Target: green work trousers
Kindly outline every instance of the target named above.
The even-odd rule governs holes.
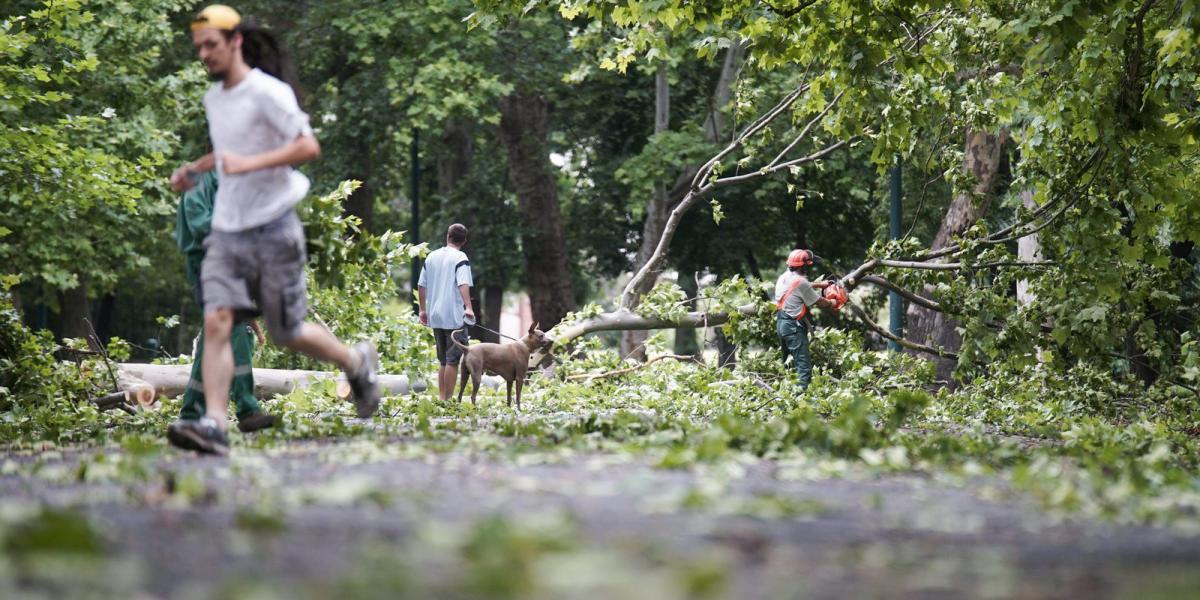
[[[254,346],[254,335],[244,323],[234,323],[230,340],[232,347],[235,366],[229,398],[236,404],[236,414],[239,419],[262,410],[254,394],[254,382],[251,363]],[[201,333],[187,388],[184,394],[180,418],[187,420],[195,420],[205,415],[206,407],[202,379],[202,359],[204,344],[203,332]]]
[[[782,356],[784,361],[791,356],[802,387],[806,389],[810,383],[812,375],[812,364],[809,350],[808,327],[804,321],[799,321],[779,311],[777,315],[777,332],[782,344]]]

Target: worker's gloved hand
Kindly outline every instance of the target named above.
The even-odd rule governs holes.
[[[848,293],[844,287],[834,282],[822,290],[823,296],[832,303],[833,310],[838,311],[848,302]]]

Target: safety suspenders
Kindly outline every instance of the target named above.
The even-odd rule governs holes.
[[[781,311],[787,299],[804,279],[802,278],[797,278],[780,298],[776,304],[777,311]],[[809,312],[809,308],[807,304],[802,302],[801,310],[795,317],[796,321],[800,321],[807,317]]]

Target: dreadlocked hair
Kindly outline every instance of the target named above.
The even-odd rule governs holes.
[[[301,89],[299,85],[296,68],[282,41],[277,38],[275,34],[249,19],[245,19],[232,31],[226,32],[227,37],[231,37],[235,32],[241,34],[243,39],[242,48],[243,60],[252,68],[256,68],[288,84],[293,90],[297,97],[301,98]]]

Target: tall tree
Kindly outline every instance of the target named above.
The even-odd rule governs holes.
[[[538,94],[516,92],[499,100],[500,134],[507,156],[509,172],[518,201],[522,224],[522,248],[525,258],[525,272],[534,320],[546,328],[552,327],[576,307],[568,265],[563,223],[556,179],[552,173],[547,145],[550,128],[551,113],[548,99]]]
[[[948,208],[930,247],[935,252],[941,250],[985,217],[995,195],[1002,154],[1008,135],[1005,130],[996,135],[984,131],[968,131],[965,144],[963,171],[973,183],[972,187],[956,196]],[[932,310],[915,303],[909,305],[906,317],[906,337],[916,343],[940,347],[955,353],[960,349],[962,340],[958,330],[960,324],[942,312]],[[940,357],[936,359],[939,379],[949,380],[956,365],[948,358]],[[930,284],[925,290],[925,295],[932,295],[933,288]]]

